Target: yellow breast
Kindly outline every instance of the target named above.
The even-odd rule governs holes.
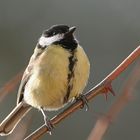
[[[29,104],[37,108],[42,107],[46,108],[48,110],[54,110],[60,108],[64,105],[64,97],[66,96],[68,87],[68,82],[69,62],[70,52],[63,48],[59,46],[55,45],[47,47],[45,51],[42,53],[37,61],[35,66],[33,70],[33,73],[28,82],[25,89],[24,96],[25,101]],[[73,85],[70,93],[69,100],[79,95],[83,90],[87,82],[89,74],[89,70],[90,68],[88,59],[82,48],[78,46],[76,51],[75,52],[75,56],[77,59],[77,61],[74,67],[74,76],[72,80]]]

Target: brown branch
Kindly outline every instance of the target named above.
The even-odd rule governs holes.
[[[0,103],[4,98],[4,96],[5,98],[7,94],[10,93],[15,89],[21,78],[23,73],[23,71],[20,72],[14,77],[3,86],[0,90]]]
[[[104,90],[107,86],[108,88],[108,84],[112,84],[110,83],[119,76],[121,72],[122,72],[136,59],[140,56],[140,46],[138,46],[122,63],[112,72],[103,80],[97,85],[85,94],[88,101],[95,97],[96,96],[103,93]],[[82,101],[80,100],[78,100],[72,104],[62,112],[60,113],[56,116],[51,119],[51,123],[54,125],[58,124],[61,121],[65,118],[67,117],[75,111],[82,107]],[[24,139],[27,140],[36,140],[48,131],[48,128],[44,125],[42,125],[42,126],[31,134],[26,138]]]
[[[88,139],[89,140],[100,140],[102,139],[104,135],[111,123],[112,122],[117,118],[119,114],[123,109],[129,102],[131,99],[132,101],[133,95],[133,91],[135,87],[140,79],[140,61],[135,67],[132,72],[128,79],[125,83],[122,90],[122,95],[120,95],[120,96],[117,100],[111,107],[109,111],[104,116],[100,117],[92,131]]]

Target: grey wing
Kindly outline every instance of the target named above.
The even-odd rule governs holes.
[[[30,73],[28,73],[27,75],[26,70],[23,75],[23,77],[20,84],[17,97],[17,104],[18,104],[23,100],[24,94],[24,90],[27,83],[30,77]]]
[[[17,104],[18,104],[23,100],[24,96],[24,91],[27,83],[31,75],[32,75],[32,71],[35,59],[34,61],[34,56],[33,54],[28,65],[23,75],[19,88],[17,98]]]
[[[37,46],[34,51],[34,53],[31,58],[29,63],[23,75],[20,86],[19,87],[17,99],[17,104],[18,104],[23,100],[24,96],[24,91],[27,83],[29,79],[32,74],[33,66],[34,68],[35,63],[37,60],[40,54],[41,56],[42,52],[43,54],[44,48],[43,49],[39,47],[39,44],[37,44]]]

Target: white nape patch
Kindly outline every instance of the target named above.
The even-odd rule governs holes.
[[[39,40],[39,44],[42,46],[47,46],[53,43],[53,42],[60,41],[62,38],[63,40],[64,34],[58,34],[56,35],[55,35],[51,37],[45,37],[42,35]]]

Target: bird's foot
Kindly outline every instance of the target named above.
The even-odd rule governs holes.
[[[54,127],[50,120],[46,119],[44,120],[45,122],[45,124],[48,129],[49,136],[50,135],[52,135],[52,131]]]
[[[43,115],[45,124],[48,129],[48,133],[51,135],[52,135],[52,131],[54,127],[49,118],[47,114],[43,109],[42,107],[41,109],[40,109]]]
[[[87,107],[86,108],[85,110],[88,111],[89,109],[88,101],[86,97],[87,96],[82,94],[80,95],[75,99],[78,100],[82,100],[83,103],[81,108]]]

